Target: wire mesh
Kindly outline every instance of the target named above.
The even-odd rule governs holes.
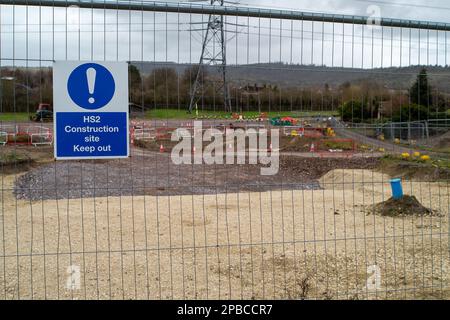
[[[450,159],[447,42],[448,24],[380,18],[373,24],[369,18],[226,5],[217,6],[139,1],[0,1],[0,120],[1,192],[0,299],[15,299],[449,299],[449,183]],[[52,62],[68,60],[85,61],[127,61],[129,65],[129,93],[131,154],[128,159],[67,161],[53,161],[53,137],[51,115],[46,119],[45,105],[52,105]],[[274,149],[275,136],[255,147],[279,158],[279,171],[267,177],[259,173],[264,164],[174,164],[171,153],[177,144],[169,138],[178,127],[187,129],[182,137],[194,137],[199,119],[204,129],[214,128],[226,136],[228,130],[272,129],[280,131],[279,146]],[[223,55],[217,63],[199,63],[211,25],[210,14],[223,17],[223,47],[220,34],[207,43],[209,59]],[[406,197],[401,202],[391,200],[390,179],[401,176]],[[223,68],[226,59],[226,91],[217,72]],[[223,143],[223,150],[235,149],[235,140]],[[198,104],[189,114],[193,94]],[[254,152],[247,145],[244,154]],[[192,149],[193,159],[200,152]],[[229,97],[230,107],[223,107]]]

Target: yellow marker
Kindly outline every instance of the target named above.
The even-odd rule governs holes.
[[[422,155],[424,156],[421,156],[421,160],[424,161],[429,161],[431,159],[430,156],[426,155]]]
[[[403,159],[409,159],[410,155],[409,153],[402,153],[401,155]]]

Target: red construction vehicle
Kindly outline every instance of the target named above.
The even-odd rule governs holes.
[[[44,103],[40,103],[38,106],[36,113],[34,116],[30,117],[30,120],[38,122],[42,122],[51,121],[53,120],[53,108],[50,104]]]

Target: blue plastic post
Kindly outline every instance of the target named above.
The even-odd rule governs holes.
[[[392,190],[392,197],[395,199],[401,199],[403,196],[403,191],[401,181],[401,179],[396,178],[398,179],[393,179],[390,181]]]

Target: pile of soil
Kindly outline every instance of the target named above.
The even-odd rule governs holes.
[[[435,137],[431,143],[431,146],[435,148],[443,148],[450,147],[450,132],[447,132],[439,137]]]
[[[164,140],[151,140],[135,139],[134,142],[135,147],[146,149],[152,151],[160,151],[161,144],[163,147],[165,152],[171,152],[172,148],[179,142],[174,142],[166,139]]]
[[[306,137],[299,137],[301,136],[293,137],[287,136],[284,136],[280,137],[280,147],[281,151],[286,152],[309,152],[310,150],[311,143],[315,143],[317,145],[319,139]]]
[[[379,214],[383,216],[389,216],[393,217],[400,216],[412,216],[417,215],[421,216],[426,215],[434,215],[437,213],[430,209],[425,207],[419,202],[415,196],[404,195],[402,199],[397,199],[391,198],[386,201],[377,204],[373,206],[374,213]]]
[[[411,180],[426,181],[436,181],[441,180],[446,181],[450,179],[450,169],[445,167],[440,167],[433,165],[429,163],[423,163],[408,161],[392,161],[389,159],[382,159],[380,163],[380,170],[387,173],[397,177],[401,177],[405,179]]]
[[[32,158],[25,154],[18,152],[15,150],[8,150],[0,154],[0,172],[3,174],[8,174],[17,173],[28,170],[34,162]]]
[[[307,177],[320,180],[326,174],[335,170],[337,176],[343,172],[346,172],[350,177],[354,171],[366,170],[371,177],[373,170],[379,166],[379,158],[363,158],[357,157],[343,160],[338,158],[317,158],[313,159],[309,158],[288,156],[280,158],[280,171],[286,173],[286,176],[295,176],[301,179],[302,178]],[[326,188],[323,184],[322,188]]]
[[[314,143],[317,147],[319,142],[321,139],[305,137],[294,137],[281,135],[279,143],[279,148],[281,152],[309,152],[311,144]],[[146,140],[140,139],[135,139],[134,144],[136,147],[152,151],[159,151],[160,145],[162,144],[166,152],[171,152],[172,148],[179,142],[177,141],[171,141],[167,139]],[[210,144],[211,142],[206,141],[202,143],[204,148]],[[247,137],[246,142],[246,148],[248,149],[249,144]],[[228,147],[226,144],[226,140],[224,137],[224,148]],[[236,148],[236,140],[234,143],[234,148]]]
[[[373,184],[377,186],[384,183],[388,183],[391,179],[390,176],[382,173],[371,170],[365,169],[345,169],[334,169],[328,172],[319,179],[319,182],[322,188],[326,189],[345,190],[351,190],[359,188],[366,186],[372,186]]]

